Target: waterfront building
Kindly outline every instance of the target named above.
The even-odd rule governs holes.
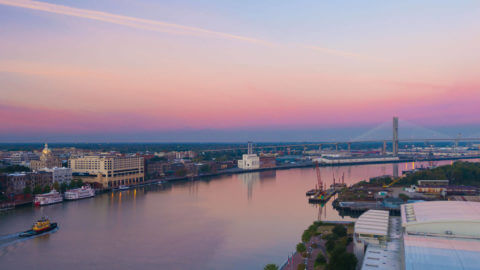
[[[244,154],[241,160],[238,160],[238,167],[242,169],[248,170],[249,169],[256,169],[260,168],[260,158],[255,154]]]
[[[51,169],[47,168],[43,169],[43,171],[51,172],[52,174],[52,182],[54,183],[56,182],[60,184],[64,183],[68,184],[71,182],[72,178],[72,169],[70,168],[63,168],[65,167],[58,168],[56,167]]]
[[[75,176],[74,178],[79,178],[86,182],[97,183],[101,184],[104,187],[109,187],[113,188],[122,185],[127,185],[143,183],[144,181],[144,162],[143,157],[133,156],[123,156],[101,155],[95,155],[91,156],[87,156],[70,158],[68,164]]]
[[[270,156],[265,155],[261,155],[259,158],[259,167],[262,168],[271,168],[276,167],[276,157],[273,155],[268,155]]]
[[[398,270],[402,269],[401,260],[401,223],[399,217],[390,217],[389,211],[377,210],[369,210],[361,215],[355,223],[354,228],[354,253],[357,258],[362,269],[366,270],[377,269]]]
[[[30,161],[30,168],[35,171],[40,170],[44,168],[47,168],[62,167],[62,163],[60,159],[52,154],[52,151],[48,148],[48,144],[45,144],[45,146],[43,150],[39,160],[34,160]]]
[[[9,195],[13,195],[22,194],[25,188],[29,186],[32,191],[37,186],[43,187],[46,186],[51,186],[52,182],[52,172],[26,172],[24,173],[18,173],[4,174],[0,175],[0,178],[2,178],[2,182],[6,184],[5,193]]]

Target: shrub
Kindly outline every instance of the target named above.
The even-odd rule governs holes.
[[[296,247],[296,251],[300,253],[302,253],[306,251],[306,247],[304,243],[298,243]]]
[[[279,269],[277,265],[273,264],[267,264],[264,268],[264,270],[277,270]]]
[[[332,252],[335,247],[336,243],[335,240],[331,239],[328,239],[325,245],[326,249],[328,252]]]
[[[306,269],[306,265],[302,263],[298,265],[297,270],[305,270]]]
[[[322,253],[319,253],[316,258],[315,261],[315,266],[318,266],[326,264],[326,259]]]
[[[340,225],[335,225],[335,226],[332,231],[333,233],[334,234],[338,236],[338,237],[342,237],[346,236],[347,232],[347,231],[345,227],[346,226]]]

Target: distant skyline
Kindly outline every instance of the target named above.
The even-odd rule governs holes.
[[[173,142],[308,141],[356,138],[380,124],[391,120],[393,115],[424,128],[418,135],[427,134],[430,130],[451,136],[460,133],[465,136],[480,136],[479,102],[480,98],[480,1],[344,1],[338,2],[300,1],[190,1],[118,0],[52,1],[0,0],[0,142],[79,142],[118,141]]]

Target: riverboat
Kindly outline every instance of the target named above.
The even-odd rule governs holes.
[[[76,200],[81,199],[94,197],[95,195],[95,190],[90,187],[91,186],[85,185],[80,188],[68,190],[64,193],[65,200]]]
[[[41,194],[36,195],[34,199],[34,205],[37,206],[41,206],[53,204],[62,202],[63,200],[63,198],[61,194],[54,189],[47,193]]]

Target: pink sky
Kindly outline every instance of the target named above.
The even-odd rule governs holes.
[[[314,40],[312,33],[299,30],[296,36],[277,37],[264,26],[240,27],[242,18],[228,19],[220,13],[212,17],[208,24],[217,25],[238,25],[234,31],[216,31],[201,25],[167,25],[124,11],[121,18],[112,17],[116,12],[108,10],[99,18],[87,19],[92,9],[77,7],[72,11],[62,11],[63,15],[26,8],[14,0],[1,0],[0,15],[9,15],[5,22],[10,28],[0,31],[0,115],[1,119],[0,132],[12,133],[36,131],[69,133],[151,131],[169,131],[183,129],[296,128],[340,127],[370,125],[387,121],[394,115],[423,125],[438,125],[479,124],[480,76],[478,21],[473,15],[451,25],[440,23],[428,26],[403,25],[393,33],[386,27],[365,33],[363,40],[356,31],[340,33],[329,36],[321,35],[325,40]],[[25,19],[30,22],[26,28]]]

